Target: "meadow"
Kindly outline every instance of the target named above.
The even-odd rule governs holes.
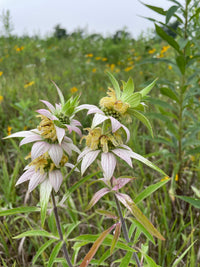
[[[16,132],[35,128],[39,121],[35,110],[43,108],[43,104],[39,100],[47,100],[51,103],[60,103],[53,81],[58,85],[66,99],[80,95],[80,104],[88,103],[98,105],[101,97],[105,96],[108,88],[112,85],[106,73],[108,70],[119,81],[127,81],[129,77],[133,78],[136,93],[157,78],[156,84],[145,99],[146,109],[144,113],[151,123],[153,131],[153,138],[147,128],[136,117],[128,127],[132,136],[127,144],[135,152],[150,160],[168,175],[164,176],[135,160],[131,169],[122,160],[117,166],[116,175],[123,173],[136,178],[122,189],[122,193],[127,193],[137,204],[140,209],[164,237],[165,241],[154,239],[139,226],[128,210],[123,211],[129,231],[129,235],[133,237],[134,245],[146,253],[153,259],[154,263],[144,261],[143,266],[160,266],[164,267],[177,266],[196,267],[200,266],[200,229],[199,218],[200,186],[199,161],[200,147],[199,132],[200,124],[199,119],[200,115],[199,106],[200,95],[199,82],[199,49],[198,30],[193,38],[185,38],[185,44],[180,36],[171,39],[162,32],[162,27],[156,26],[157,34],[141,35],[136,41],[123,29],[112,36],[106,38],[98,34],[88,35],[83,30],[78,30],[69,35],[59,38],[54,36],[45,38],[22,36],[0,36],[0,123],[1,127],[0,140],[0,160],[1,164],[0,175],[0,266],[54,266],[68,266],[63,260],[61,251],[57,253],[50,264],[49,259],[55,245],[50,240],[47,247],[40,248],[49,241],[47,236],[36,235],[13,238],[29,230],[39,229],[53,233],[57,232],[55,219],[52,212],[51,202],[48,204],[45,224],[41,226],[39,189],[28,194],[26,182],[16,187],[16,181],[23,172],[23,168],[27,164],[25,158],[29,152],[31,145],[19,147],[19,140],[15,139],[4,140],[1,138]],[[82,179],[81,174],[73,173],[65,180],[56,197],[59,203],[58,210],[62,225],[63,231],[67,233],[69,251],[74,265],[78,266],[95,240],[92,236],[96,237],[111,225],[110,220],[105,220],[99,209],[115,211],[112,198],[107,194],[89,211],[84,210],[94,194],[102,185],[96,181],[102,176],[100,166],[96,164],[88,169],[84,175],[88,180],[75,188],[76,183]],[[109,240],[104,240],[91,262],[91,266],[136,266],[134,260],[130,260],[129,265],[119,265],[126,254],[126,249],[118,246],[111,256],[108,252]],[[148,193],[139,201],[137,196],[146,189],[161,181],[167,181],[163,186]],[[85,112],[78,112],[77,117],[84,129],[91,123],[91,117],[85,116]],[[80,139],[73,133],[71,137],[76,145],[82,150]],[[20,208],[29,207],[26,213]],[[119,240],[123,244],[123,234]],[[68,191],[68,197],[64,198]]]

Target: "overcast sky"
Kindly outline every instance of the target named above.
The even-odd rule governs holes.
[[[153,23],[139,16],[162,18],[156,14],[156,13],[148,9],[137,0],[0,0],[0,16],[4,10],[10,10],[12,21],[14,25],[14,29],[13,33],[19,35],[26,33],[30,35],[37,34],[43,35],[50,34],[56,24],[60,24],[63,28],[67,29],[67,32],[71,32],[79,28],[86,28],[89,33],[100,33],[106,35],[114,33],[117,30],[127,27],[127,29],[135,39],[142,31],[146,31],[149,28],[154,28]],[[162,7],[165,9],[169,8],[172,4],[172,2],[165,0],[144,0],[145,3]]]

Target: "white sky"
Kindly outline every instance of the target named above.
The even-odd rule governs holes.
[[[117,30],[121,30],[126,26],[128,31],[136,38],[142,31],[146,31],[149,28],[154,28],[153,23],[139,16],[151,17],[159,19],[162,18],[154,12],[144,6],[137,0],[0,0],[0,16],[4,10],[10,10],[12,21],[14,25],[14,29],[13,33],[19,35],[26,33],[30,35],[37,34],[43,35],[51,33],[55,25],[59,24],[69,32],[71,32],[79,28],[87,28],[88,33],[94,33],[92,32],[100,33],[105,35],[112,34]],[[144,0],[145,3],[152,5],[159,6],[165,9],[169,8],[173,4],[168,0]]]

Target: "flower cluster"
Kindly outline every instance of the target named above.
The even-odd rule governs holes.
[[[102,98],[99,103],[100,109],[97,106],[85,104],[78,107],[78,111],[85,109],[88,110],[87,114],[95,114],[93,118],[91,128],[86,128],[88,135],[82,137],[81,141],[86,140],[86,147],[78,157],[78,161],[82,160],[81,167],[81,173],[83,174],[90,165],[100,156],[101,160],[101,165],[103,173],[105,179],[110,180],[113,176],[118,157],[125,161],[132,168],[132,159],[136,159],[156,170],[162,172],[161,170],[145,158],[138,154],[132,151],[132,149],[126,145],[130,137],[130,133],[128,129],[121,121],[125,118],[124,122],[129,123],[131,120],[131,115],[141,119],[147,126],[151,130],[150,124],[146,117],[136,110],[139,109],[144,105],[140,102],[144,96],[151,90],[155,82],[154,82],[139,92],[134,93],[134,87],[132,79],[129,79],[127,83],[123,82],[123,91],[121,91],[118,83],[113,76],[109,72],[109,76],[113,84],[114,88],[109,88],[108,96]],[[126,137],[126,141],[124,141],[124,134]]]
[[[48,179],[48,181],[52,187],[57,192],[59,189],[63,179],[61,171],[61,167],[67,167],[74,168],[74,165],[68,162],[68,157],[72,155],[72,150],[80,154],[80,150],[73,143],[72,139],[65,135],[73,131],[77,133],[81,136],[81,131],[77,126],[81,126],[80,122],[74,119],[75,112],[78,105],[78,97],[70,98],[66,103],[61,91],[55,83],[61,102],[54,107],[52,104],[47,101],[41,100],[49,109],[40,109],[36,111],[40,114],[38,116],[41,120],[37,128],[29,131],[23,131],[12,134],[5,138],[24,137],[20,143],[20,146],[29,143],[33,143],[30,154],[26,157],[31,159],[31,163],[25,167],[25,171],[19,179],[16,184],[17,185],[29,180],[29,190],[30,192],[43,182]],[[76,167],[75,171],[79,171]]]

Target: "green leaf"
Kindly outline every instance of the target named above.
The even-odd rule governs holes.
[[[66,127],[63,123],[58,120],[53,120],[53,122],[57,127],[61,128],[66,129]]]
[[[147,127],[150,132],[150,133],[153,138],[153,131],[150,123],[148,119],[141,113],[135,110],[131,109],[129,109],[129,114],[130,114],[134,116],[138,119]]]
[[[140,93],[142,96],[143,98],[145,96],[149,93],[156,83],[158,79],[157,77],[155,80],[143,89],[140,91]]]
[[[158,167],[148,160],[142,156],[132,151],[131,152],[131,157],[135,159],[140,161],[151,168],[159,172],[165,176],[167,176],[165,172],[163,171]]]
[[[39,212],[40,210],[40,208],[36,207],[17,207],[19,208],[15,208],[7,210],[1,210],[0,213],[0,217],[2,216],[6,216],[11,215],[23,213],[35,212]]]
[[[115,220],[119,218],[113,213],[109,211],[105,210],[98,209],[96,210],[95,211],[95,212],[103,216],[105,216],[109,218],[115,219]]]
[[[179,259],[176,259],[172,266],[172,267],[176,267],[181,261],[186,254],[194,244],[196,241],[194,241],[182,254],[177,258]]]
[[[128,267],[133,254],[132,252],[127,252],[125,256],[122,260],[119,267]]]
[[[135,203],[137,204],[149,196],[154,192],[165,184],[170,181],[170,179],[166,179],[168,180],[161,181],[155,184],[151,185],[146,188],[138,195],[137,196],[134,200]]]
[[[200,200],[198,199],[185,196],[175,196],[178,198],[192,205],[196,208],[200,209]]]
[[[166,11],[164,11],[164,9],[159,7],[146,4],[145,5],[142,1],[142,5],[143,4],[150,9],[161,15],[166,15]]]
[[[62,107],[65,103],[64,97],[61,91],[58,87],[54,81],[52,81],[56,88],[60,99],[60,100]]]
[[[177,43],[173,37],[169,35],[160,27],[156,24],[155,25],[157,34],[170,45],[178,52],[181,53],[180,50],[179,44]]]
[[[103,232],[97,239],[94,243],[90,250],[86,255],[83,260],[80,266],[81,267],[87,267],[93,257],[101,244],[102,244],[103,241],[110,232],[115,226],[114,224],[113,226],[112,226],[108,229]]]
[[[185,72],[186,63],[185,58],[183,55],[178,56],[176,58],[176,62],[179,69],[183,76]]]
[[[109,77],[110,81],[111,81],[116,93],[117,99],[121,98],[120,97],[121,91],[119,85],[119,84],[115,78],[110,72],[106,71],[106,72]]]
[[[176,94],[171,89],[167,87],[164,87],[160,89],[161,94],[162,94],[166,96],[167,96],[173,100],[175,100],[178,104],[179,102],[179,100]]]
[[[168,10],[166,14],[166,24],[168,24],[168,23],[171,18],[179,8],[179,6],[173,5],[175,6],[171,6]]]
[[[50,240],[49,240],[40,247],[37,252],[33,259],[32,264],[32,266],[34,266],[36,261],[37,261],[38,257],[44,252],[44,250],[57,240],[53,239],[52,239]]]
[[[47,207],[49,200],[52,189],[52,185],[50,183],[48,179],[46,179],[40,186],[40,197],[41,213],[41,223],[42,227],[44,226],[46,215]]]
[[[138,228],[140,232],[142,232],[155,246],[155,242],[152,236],[140,222],[135,219],[131,217],[127,219],[132,222],[132,224]]]
[[[31,231],[27,231],[12,238],[16,239],[25,237],[36,236],[43,236],[45,237],[57,239],[59,237],[57,237],[50,233],[46,231],[42,230],[29,230]]]
[[[126,84],[123,88],[123,91],[122,96],[126,96],[124,97],[131,95],[134,91],[134,86],[133,79],[131,78],[129,78]]]
[[[95,240],[101,235],[95,235],[85,234],[87,235],[83,235],[77,236],[77,237],[73,239],[73,241],[77,241],[81,242],[80,246],[83,246],[84,245],[95,242]],[[116,245],[116,248],[132,252],[132,253],[136,251],[135,250],[129,246],[119,241],[118,241]],[[108,235],[104,240],[102,244],[105,246],[111,246],[112,241],[113,239],[113,235]],[[76,248],[79,247],[79,246],[77,243],[76,246],[74,245]]]
[[[119,237],[121,232],[121,223],[117,223],[115,230],[114,236],[111,244],[110,250],[110,254],[111,256],[113,252]]]
[[[129,104],[130,104],[131,108],[137,107],[140,103],[141,101],[142,96],[141,95],[139,92],[135,92],[137,93],[134,93],[130,96],[125,97],[123,100]]]
[[[51,253],[47,267],[52,267],[55,260],[57,256],[63,245],[63,241],[59,241],[61,242],[58,242],[54,248]]]
[[[158,239],[165,240],[164,238],[153,225],[146,217],[136,205],[133,201],[128,195],[120,193],[116,193],[116,196],[121,203],[132,213],[135,217],[145,228],[150,234],[158,238]]]
[[[142,253],[148,265],[148,267],[158,267],[161,265],[157,265],[152,258],[147,255],[144,253]]]

